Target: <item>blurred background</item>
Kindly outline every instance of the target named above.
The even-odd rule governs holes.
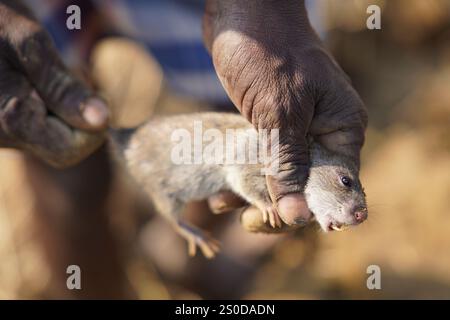
[[[157,215],[127,180],[111,159],[106,146],[78,166],[62,171],[52,169],[35,159],[16,151],[0,149],[0,299],[107,298],[168,299],[205,298],[311,299],[450,298],[450,0],[370,0],[321,0],[307,2],[311,21],[333,55],[348,74],[368,107],[369,125],[363,154],[361,179],[368,195],[369,219],[362,225],[345,232],[324,234],[314,225],[287,235],[264,235],[245,232],[239,222],[239,214],[211,215],[203,202],[193,203],[185,213],[190,219],[222,241],[224,251],[214,261],[208,261],[199,255],[194,258],[187,258],[186,243]],[[66,1],[28,1],[50,32],[69,65],[92,82],[110,102],[116,124],[133,126],[144,116],[208,110],[234,110],[214,75],[210,59],[201,44],[201,1],[79,1],[83,18],[82,30],[70,32],[65,28]],[[72,264],[80,265],[82,273],[82,290],[68,290],[66,268]],[[381,7],[381,30],[366,29],[367,6],[375,3]],[[368,265],[378,265],[381,269],[381,290],[368,290],[366,285]]]

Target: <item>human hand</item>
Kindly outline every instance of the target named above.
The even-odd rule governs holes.
[[[363,103],[343,71],[325,49],[309,24],[303,1],[270,1],[208,0],[206,7],[204,21],[204,33],[205,43],[212,55],[215,68],[221,82],[232,101],[242,114],[258,129],[279,129],[279,172],[275,175],[268,175],[266,179],[269,192],[273,202],[277,204],[281,219],[288,225],[305,224],[312,217],[302,192],[308,177],[309,161],[307,134],[313,136],[315,140],[333,152],[344,154],[352,158],[359,165],[360,151],[364,141],[364,134],[367,123],[367,113]]]
[[[108,111],[104,102],[98,98],[67,70],[58,55],[49,36],[33,16],[31,12],[17,0],[0,0],[0,147],[11,147],[26,150],[56,167],[65,167],[79,162],[95,150],[103,142],[103,135],[99,132],[107,126]]]

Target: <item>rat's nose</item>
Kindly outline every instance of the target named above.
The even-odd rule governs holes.
[[[362,223],[363,221],[367,219],[367,208],[363,207],[365,208],[360,208],[356,210],[355,209],[354,216],[355,218],[358,223]]]

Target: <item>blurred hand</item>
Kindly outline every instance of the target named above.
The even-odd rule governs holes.
[[[257,129],[269,129],[278,128],[280,132],[279,174],[266,177],[267,185],[273,202],[277,204],[281,219],[288,225],[305,224],[311,217],[302,192],[308,176],[309,166],[309,156],[306,135],[310,134],[319,142],[332,151],[350,156],[359,164],[360,150],[364,141],[364,133],[367,123],[367,115],[364,105],[345,74],[325,49],[311,27],[308,20],[303,2],[298,0],[270,1],[208,0],[206,7],[204,21],[204,34],[205,42],[212,55],[216,71],[226,91],[237,108]]]
[[[0,147],[20,148],[28,151],[54,166],[64,167],[77,163],[94,151],[103,141],[102,133],[88,132],[104,129],[108,119],[108,111],[106,105],[92,94],[80,81],[70,74],[60,59],[49,36],[33,16],[18,0],[0,1]]]

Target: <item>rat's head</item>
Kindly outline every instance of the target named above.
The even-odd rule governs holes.
[[[334,230],[339,231],[345,229],[345,227],[359,224],[367,218],[367,208],[365,194],[359,179],[359,173],[358,166],[347,157],[333,154],[316,144],[313,144],[311,151],[311,161],[312,163],[308,180],[305,190],[305,194],[308,206],[323,230],[327,232]]]

